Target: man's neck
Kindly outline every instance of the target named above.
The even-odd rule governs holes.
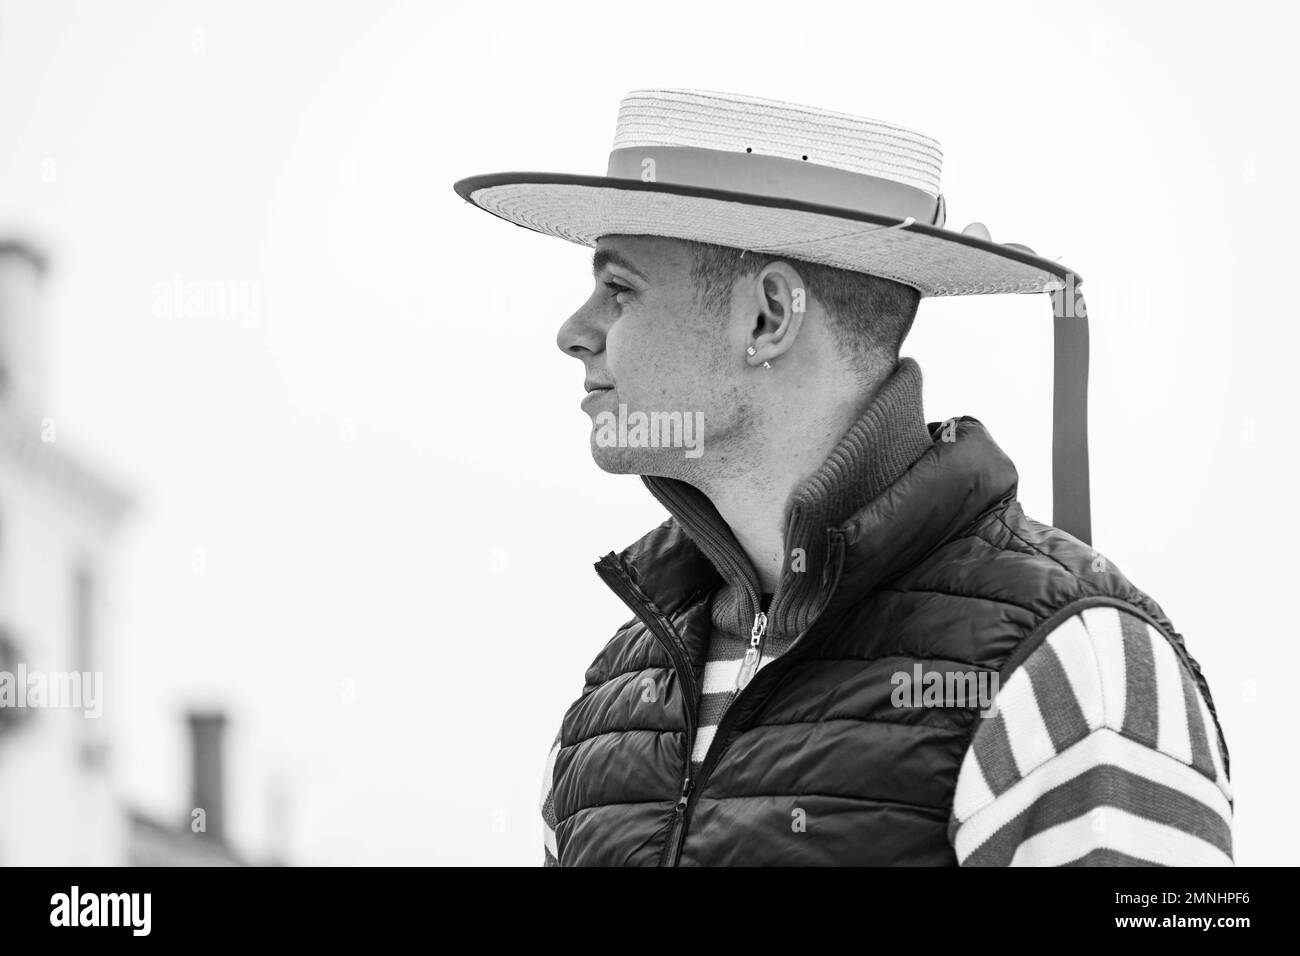
[[[793,491],[825,462],[828,456],[871,401],[879,387],[879,381],[866,391],[838,398],[822,396],[819,416],[807,416],[807,409],[819,407],[817,401],[803,401],[769,417],[764,427],[755,430],[758,441],[733,459],[746,462],[746,467],[704,477],[697,486],[707,495],[735,537],[755,571],[763,591],[774,592],[785,564],[787,508]]]
[[[785,635],[799,634],[813,619],[834,557],[830,530],[841,526],[902,477],[932,446],[932,435],[923,416],[921,370],[915,361],[906,357],[872,388],[854,391],[849,402],[814,395],[811,388],[777,415],[765,414],[749,434],[764,435],[764,441],[718,451],[714,474],[676,479],[642,476],[646,485],[710,560],[723,579],[735,586],[736,627],[746,629],[756,613],[760,590],[774,593],[767,628]],[[822,408],[823,416],[813,420],[799,409]]]

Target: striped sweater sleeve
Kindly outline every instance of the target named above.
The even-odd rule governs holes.
[[[1231,830],[1233,799],[1216,724],[1192,674],[1182,663],[1168,638],[1137,616],[1112,607],[1096,607],[1067,619],[1048,636],[1005,681],[995,699],[994,713],[981,721],[960,768],[948,833],[961,866],[1047,865],[1233,865]]]
[[[546,760],[543,777],[540,806],[543,825],[544,855],[544,866],[558,866],[558,852],[555,833],[556,821],[552,791],[554,767],[561,739],[558,731]]]

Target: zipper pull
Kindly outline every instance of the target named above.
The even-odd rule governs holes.
[[[688,776],[684,781],[679,799],[676,805],[675,810],[679,815],[684,813],[688,802],[689,795],[694,785],[694,780]]]
[[[679,799],[675,806],[668,837],[659,865],[676,866],[681,850],[681,845],[685,824],[685,814],[687,809],[689,795],[694,786],[694,782],[689,774],[684,779]]]
[[[750,645],[747,649],[738,673],[735,691],[741,691],[748,683],[757,669],[761,655],[761,643],[767,627],[767,615],[760,610],[756,615],[751,632]]]

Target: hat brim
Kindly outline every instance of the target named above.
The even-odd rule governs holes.
[[[1064,265],[1017,248],[942,228],[853,210],[746,193],[619,178],[536,172],[505,172],[468,177],[453,184],[457,193],[470,203],[518,226],[593,248],[601,236],[614,234],[664,236],[782,255],[844,269],[874,274],[917,288],[925,296],[1047,292],[1061,288],[1069,274],[1081,283],[1082,277]]]

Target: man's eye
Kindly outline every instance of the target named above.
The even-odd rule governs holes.
[[[631,288],[616,282],[611,281],[607,281],[603,284],[614,293],[615,296],[624,293],[629,293],[633,291]]]

